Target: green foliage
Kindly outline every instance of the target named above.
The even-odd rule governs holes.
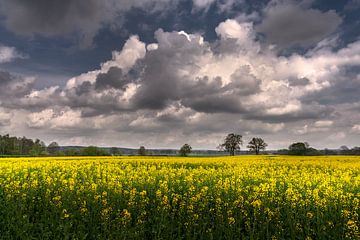
[[[253,138],[252,139],[248,144],[248,146],[247,146],[250,150],[251,151],[255,152],[257,156],[259,154],[260,150],[265,150],[267,146],[267,142],[266,144],[265,141],[261,138],[255,138],[257,137]]]
[[[146,154],[146,150],[144,146],[140,146],[140,147],[138,151],[138,155],[141,156],[145,156]]]
[[[99,147],[93,146],[89,146],[87,147],[82,149],[80,153],[80,155],[85,156],[106,156],[111,155],[105,150],[97,148]]]
[[[49,144],[47,148],[47,150],[49,154],[55,156],[53,155],[58,155],[60,150],[60,148],[57,142],[53,142]]]
[[[32,152],[34,155],[33,147],[34,149],[35,142],[31,139],[29,139],[25,137],[20,138],[8,136],[10,135],[8,134],[1,136],[0,134],[0,155],[31,155]],[[39,154],[43,151],[40,151]]]
[[[65,150],[64,153],[66,156],[76,156],[80,155],[80,153],[78,149],[73,148],[69,148]]]
[[[114,156],[121,156],[122,155],[121,151],[117,148],[116,147],[112,147],[110,150],[110,154]]]
[[[34,144],[32,148],[29,153],[32,156],[44,156],[48,155],[47,150],[46,152],[46,147],[45,143],[41,141],[38,139],[36,139]]]
[[[296,142],[298,143],[294,143],[289,146],[289,150],[288,154],[293,155],[306,155],[307,148],[309,147],[308,143],[304,142]]]
[[[224,149],[225,151],[229,152],[230,155],[233,156],[235,155],[235,152],[240,150],[240,145],[244,144],[243,143],[242,139],[242,135],[231,133],[232,134],[228,134],[224,141],[224,143],[220,144],[218,148],[220,149]]]
[[[185,157],[189,154],[191,153],[192,148],[189,144],[185,144],[180,148],[179,153],[180,155]]]
[[[321,155],[321,152],[314,148],[311,148],[307,142],[298,142],[290,145],[289,148],[288,154],[291,155],[303,156],[307,155],[308,156],[312,156]]]

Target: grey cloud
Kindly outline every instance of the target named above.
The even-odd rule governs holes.
[[[195,110],[195,111],[207,113],[240,113],[245,111],[240,102],[239,99],[233,96],[219,95],[212,95],[208,96],[202,96],[197,98],[191,99],[186,99],[181,102],[185,105],[183,106],[189,107]]]
[[[241,105],[241,100],[250,95],[255,94],[260,92],[260,87],[261,81],[251,74],[249,66],[240,66],[230,77],[230,82],[222,87],[222,82],[220,76],[210,81],[208,77],[199,80],[194,84],[186,86],[184,93],[182,97],[184,106],[189,107],[200,112],[212,113],[219,112],[240,113],[244,113],[248,110]]]
[[[350,11],[355,11],[359,9],[360,7],[360,0],[351,0],[345,5],[344,9]]]
[[[318,42],[328,36],[335,31],[342,22],[342,18],[334,11],[322,12],[315,9],[307,9],[292,2],[281,2],[274,5],[272,1],[265,11],[265,16],[261,24],[257,26],[257,30],[265,34],[268,41],[271,43],[277,44],[280,48],[294,46],[296,45],[306,47],[310,46]]]
[[[11,47],[5,46],[0,43],[0,64],[2,63],[6,63],[11,62],[16,59],[23,59],[29,57],[19,52],[15,47]]]
[[[167,33],[160,30],[155,33],[160,47],[156,50],[148,52],[145,58],[142,62],[145,66],[141,85],[132,100],[138,108],[158,109],[162,109],[173,101],[180,101],[185,106],[201,112],[243,112],[244,110],[240,102],[241,97],[247,96],[259,92],[261,81],[250,74],[250,70],[248,66],[241,67],[234,72],[231,77],[231,82],[222,87],[221,77],[210,79],[206,77],[195,79],[188,79],[192,76],[180,76],[178,72],[184,69],[189,72],[198,68],[198,58],[209,53],[209,46],[205,43],[201,46],[198,39],[194,39],[190,40],[185,36],[176,32]]]
[[[92,89],[93,89],[93,85],[88,81],[83,82],[81,85],[80,85],[75,88],[75,91],[76,95],[80,96],[83,95],[88,94],[86,93],[91,93]]]
[[[28,35],[35,33],[41,34],[46,36],[66,34],[78,31],[80,31],[82,44],[91,45],[92,39],[96,32],[103,22],[107,21],[107,17],[114,15],[107,6],[109,1],[104,2],[95,0],[57,0],[53,1],[41,0],[30,1],[24,0],[19,0],[9,1],[3,0],[0,1],[1,11],[0,13],[5,17],[5,23],[8,29],[18,34]]]
[[[125,85],[131,82],[131,81],[128,76],[124,75],[122,69],[115,67],[111,67],[107,73],[101,73],[97,76],[95,84],[95,89],[98,90],[102,90],[108,88],[124,89]]]
[[[10,30],[18,34],[25,35],[40,34],[46,36],[55,36],[73,33],[79,35],[81,47],[87,47],[92,45],[93,38],[97,33],[99,29],[106,25],[116,26],[121,24],[120,18],[124,16],[124,13],[133,8],[141,8],[151,12],[161,10],[177,4],[177,0],[166,1],[148,0],[136,0],[132,1],[122,0],[105,0],[101,1],[95,0],[34,0],[30,1],[26,0],[14,0],[10,1],[4,0],[0,0],[0,13],[4,18],[5,25]]]
[[[360,75],[357,74],[360,68],[350,68],[350,69],[342,71],[337,75],[333,77],[337,80],[331,79],[332,83],[329,87],[325,88],[320,91],[313,93],[305,95],[301,100],[305,102],[310,101],[318,102],[319,104],[332,106],[333,105],[343,104],[348,103],[360,103]]]
[[[28,35],[39,34],[45,36],[59,36],[73,34],[77,37],[82,48],[90,47],[93,43],[93,39],[101,28],[107,26],[112,29],[116,29],[121,27],[127,12],[134,8],[141,9],[150,13],[160,12],[166,14],[176,7],[181,0],[134,0],[130,1],[126,0],[53,0],[10,0],[0,0],[0,14],[6,27],[11,31],[17,34],[24,35]],[[206,9],[207,6],[198,6]]]
[[[195,98],[200,96],[204,96],[216,94],[220,92],[222,88],[222,82],[221,77],[217,77],[212,80],[208,79],[210,78],[206,76],[202,78],[198,78],[194,81],[189,82],[191,83],[186,83],[182,85],[181,91],[183,96],[187,98]]]
[[[334,62],[340,71],[344,66],[337,64],[338,58],[346,58],[344,54],[325,52],[316,52],[313,56],[277,57],[275,53],[252,51],[248,56],[244,50],[235,49],[233,53],[217,51],[197,35],[174,32],[165,32],[159,29],[156,33],[157,42],[146,52],[137,51],[137,45],[130,45],[123,51],[116,53],[118,57],[101,65],[100,69],[72,78],[64,88],[37,91],[32,96],[38,95],[37,99],[25,98],[21,109],[34,113],[34,108],[29,108],[29,103],[43,108],[33,115],[32,122],[38,131],[50,128],[47,132],[66,131],[63,136],[84,136],[86,131],[94,133],[100,129],[112,135],[130,136],[136,135],[150,144],[155,140],[167,145],[172,141],[180,142],[188,137],[211,139],[212,143],[202,143],[208,146],[212,144],[216,146],[214,136],[220,136],[220,142],[224,133],[234,131],[253,135],[290,133],[290,129],[302,129],[300,125],[324,119],[338,121],[337,116],[343,117],[333,105],[321,100],[319,96],[332,94],[335,99],[339,92],[325,92],[335,86],[341,90],[340,84],[346,85],[342,91],[346,92],[348,88],[356,89],[348,95],[353,97],[354,101],[359,101],[355,94],[358,87],[357,69],[352,69],[353,74],[349,75],[346,71],[335,77],[336,71],[329,71],[327,65],[320,71],[328,74],[308,74],[309,64],[316,65],[318,60]],[[38,119],[53,111],[57,112],[43,124],[36,124]],[[236,28],[236,22],[224,27],[224,31],[234,30],[234,36],[242,31]],[[8,86],[14,77],[3,73],[4,86]],[[122,62],[124,56],[136,56],[133,61]],[[130,145],[139,144],[135,138],[129,137]],[[355,52],[354,48],[347,48],[341,51]],[[289,63],[284,66],[277,64],[281,61]],[[344,125],[352,127],[346,118]],[[356,60],[348,64],[357,65]],[[328,81],[332,85],[326,89]],[[324,133],[310,132],[314,135]],[[303,78],[295,76],[308,76]],[[339,126],[334,123],[333,127]]]
[[[24,96],[29,93],[32,89],[34,84],[34,80],[32,79],[27,79],[20,76],[16,76],[11,74],[11,73],[3,71],[0,71],[0,99],[5,103],[11,104],[12,100],[16,100],[19,98]]]
[[[225,89],[230,90],[234,90],[237,94],[239,96],[245,96],[254,94],[259,92],[260,88],[261,80],[256,78],[255,76],[250,73],[250,68],[247,64],[246,66],[242,66],[235,71],[231,76],[231,83],[226,86]]]
[[[158,109],[162,109],[171,101],[179,100],[181,96],[180,92],[185,79],[182,79],[178,72],[182,69],[190,68],[197,68],[198,58],[208,51],[207,44],[199,45],[199,39],[188,40],[186,36],[175,32],[167,33],[160,29],[161,30],[156,31],[155,36],[160,47],[156,50],[148,52],[142,63],[145,66],[140,87],[132,99],[137,107],[141,108]]]
[[[259,106],[259,108],[253,112],[249,112],[242,117],[249,120],[253,119],[265,122],[272,123],[297,122],[303,120],[311,120],[322,119],[327,118],[333,114],[335,110],[332,106],[327,106],[320,104],[315,101],[310,101],[306,102],[303,102],[301,110],[291,113],[286,113],[277,115],[273,114],[265,113],[267,111],[263,107]]]
[[[310,82],[311,81],[307,78],[301,78],[293,77],[289,77],[288,80],[290,86],[305,86],[309,84]]]
[[[13,77],[9,72],[0,72],[0,84],[1,86],[6,85],[10,82],[11,82],[11,81]],[[0,89],[1,91],[1,87]]]

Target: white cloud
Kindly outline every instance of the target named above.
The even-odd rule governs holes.
[[[328,138],[332,141],[342,140],[346,138],[346,134],[344,132],[340,131],[338,132],[337,132],[328,136]]]
[[[64,88],[56,86],[38,90],[19,91],[16,102],[29,113],[26,123],[29,127],[51,131],[60,130],[66,135],[77,134],[78,139],[99,129],[109,132],[112,137],[119,135],[128,137],[133,143],[137,143],[134,135],[150,136],[143,140],[149,142],[158,141],[175,143],[174,136],[185,141],[190,135],[195,143],[204,144],[201,139],[211,135],[216,136],[232,131],[254,135],[285,134],[294,134],[300,137],[325,133],[328,128],[337,126],[338,119],[332,117],[337,116],[347,124],[346,117],[332,109],[318,102],[305,100],[309,94],[316,94],[333,86],[339,81],[337,77],[347,66],[360,66],[360,40],[336,51],[329,48],[318,47],[303,55],[295,53],[289,56],[279,56],[276,51],[261,44],[255,37],[255,31],[251,22],[239,22],[230,19],[220,23],[216,29],[219,38],[214,42],[205,41],[201,35],[184,32],[166,32],[161,29],[155,32],[155,42],[146,46],[137,36],[130,37],[121,51],[114,51],[112,59],[102,64],[98,68],[70,79]],[[21,86],[9,76],[6,83],[7,89],[16,90]],[[337,130],[334,139],[347,139],[345,132]],[[357,130],[356,124],[353,131]]]
[[[333,125],[333,121],[329,120],[319,120],[321,121],[316,121],[314,125],[316,127],[320,128],[327,127],[331,127]]]
[[[351,127],[351,132],[354,133],[360,133],[360,124],[355,124],[357,125],[353,125],[352,129]]]
[[[121,69],[126,72],[133,67],[136,61],[144,57],[146,52],[146,47],[145,43],[141,42],[138,36],[131,36],[126,42],[122,50],[120,51],[112,51],[112,59],[108,61],[101,64],[101,68],[97,70],[87,72],[76,77],[72,78],[67,82],[66,87],[67,89],[71,89],[82,84],[87,81],[91,83],[94,83],[98,74],[108,72],[111,67],[116,67]]]
[[[26,97],[25,101],[32,102],[49,99],[51,94],[58,95],[55,99],[60,99],[59,105],[65,104],[72,107],[93,108],[100,112],[124,109],[134,111],[144,108],[150,108],[156,111],[161,111],[163,107],[170,106],[176,102],[196,111],[213,112],[221,111],[240,112],[250,114],[254,117],[267,119],[272,116],[300,116],[308,107],[302,103],[301,98],[307,94],[327,88],[337,79],[335,77],[343,66],[360,65],[360,42],[356,42],[336,52],[329,51],[312,51],[311,55],[305,56],[294,54],[288,57],[279,56],[274,52],[266,48],[262,49],[254,36],[254,31],[252,23],[239,23],[235,20],[229,19],[219,24],[216,31],[219,36],[219,49],[210,48],[210,43],[204,41],[201,35],[182,32],[165,32],[161,30],[156,31],[155,35],[157,42],[147,46],[136,36],[130,37],[121,51],[114,51],[112,59],[102,64],[100,68],[70,79],[62,93],[55,87],[39,91],[34,91]],[[112,67],[120,68],[122,76],[117,76],[119,81],[123,78],[132,78],[123,84],[121,88],[94,89],[99,74],[109,74]],[[301,84],[289,85],[289,81],[294,78],[307,79]],[[318,121],[314,127],[324,127],[331,122],[325,121]],[[134,76],[126,76],[130,70],[137,72]],[[231,53],[226,50],[226,45],[233,47]],[[236,42],[229,42],[232,38]]]
[[[208,7],[216,1],[217,0],[193,0],[194,5],[199,8],[206,8]]]
[[[0,126],[10,125],[10,121],[13,116],[13,114],[7,110],[3,108],[0,107]]]
[[[25,58],[26,56],[18,52],[15,47],[11,47],[5,46],[0,44],[0,63],[4,63],[11,62],[16,59],[20,58]]]
[[[29,127],[36,128],[48,128],[52,129],[73,128],[71,127],[77,128],[81,128],[85,127],[88,128],[91,126],[87,126],[81,116],[81,112],[72,110],[68,108],[61,109],[63,110],[46,109],[39,112],[36,112],[29,114],[27,123]]]
[[[131,36],[126,42],[123,48],[120,52],[116,51],[115,50],[112,54],[112,60],[107,62],[103,63],[101,67],[101,72],[106,72],[112,67],[116,67],[120,68],[126,72],[134,65],[137,60],[144,58],[144,57],[146,53],[146,44],[140,41],[138,36]]]

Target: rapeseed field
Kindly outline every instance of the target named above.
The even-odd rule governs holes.
[[[0,159],[0,239],[6,239],[360,239],[360,158],[347,156],[318,157],[265,156],[252,156],[195,158],[165,157],[94,157],[8,158]]]

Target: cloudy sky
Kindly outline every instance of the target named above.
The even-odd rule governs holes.
[[[234,132],[242,134],[246,143],[253,136],[263,137],[269,144],[270,149],[285,148],[294,141],[308,141],[311,146],[319,148],[360,145],[360,0],[337,1],[321,0],[292,1],[288,0],[255,1],[235,0],[106,0],[0,0],[0,133],[41,139],[48,143],[55,140],[62,145],[88,145],[132,147],[143,145],[149,148],[177,148],[186,142],[198,149],[215,149],[227,133]]]

